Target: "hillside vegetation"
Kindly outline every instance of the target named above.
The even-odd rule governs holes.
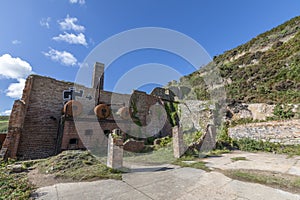
[[[209,99],[209,94],[207,91],[208,86],[205,82],[203,77],[208,68],[212,65],[216,65],[220,72],[220,74],[223,79],[228,99],[231,99],[243,102],[252,103],[300,103],[300,16],[294,18],[283,24],[269,31],[259,35],[255,38],[246,43],[215,57],[212,63],[189,75],[181,78],[179,83],[170,83],[169,87],[174,86],[191,85],[193,91],[197,100],[205,100]]]
[[[8,128],[8,124],[9,116],[0,116],[0,134],[2,132],[6,132]]]

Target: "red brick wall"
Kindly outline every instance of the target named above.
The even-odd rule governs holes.
[[[124,149],[124,151],[136,152],[140,152],[144,149],[145,145],[144,146],[144,141],[140,141],[132,140],[132,139],[125,142],[123,147]]]
[[[103,131],[107,130],[111,131],[114,129],[119,127],[114,123],[99,122],[96,120],[76,120],[76,126],[73,120],[67,119],[64,123],[64,132],[62,140],[61,150],[74,149],[90,149],[93,153],[101,156],[106,155],[107,151],[107,138]],[[70,145],[70,139],[78,139],[78,145]]]
[[[56,152],[57,134],[59,121],[63,104],[62,95],[63,91],[71,88],[73,84],[55,80],[55,79],[33,75],[28,77],[25,89],[23,92],[22,100],[26,100],[26,109],[24,121],[21,128],[20,140],[18,146],[16,155],[21,159],[29,159],[44,158],[55,154]],[[13,126],[16,123],[12,122],[9,126]]]
[[[6,134],[0,134],[0,149],[6,137]]]
[[[63,135],[62,140],[61,146],[61,150],[74,149],[85,149],[85,147],[82,141],[77,133],[77,131],[73,120],[66,120],[64,123]],[[78,140],[77,144],[70,144],[70,140],[72,139],[76,139]]]
[[[16,156],[20,139],[20,135],[21,135],[25,118],[26,112],[26,105],[25,101],[21,100],[16,100],[14,103],[10,117],[9,121],[8,132],[7,136],[2,146],[2,150],[3,157],[8,158],[6,157],[16,158]],[[26,87],[30,86],[31,82],[27,81],[26,85],[28,85]],[[23,98],[25,99],[27,103],[28,98]]]

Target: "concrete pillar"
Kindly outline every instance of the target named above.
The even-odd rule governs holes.
[[[180,126],[176,126],[172,128],[173,142],[173,147],[174,157],[176,158],[180,158],[184,153],[184,147],[183,132],[181,127]]]
[[[108,140],[108,153],[107,162],[107,166],[116,169],[118,169],[123,167],[123,139],[121,138],[116,138],[112,135],[114,134],[110,134]]]
[[[94,66],[94,68],[92,80],[92,88],[96,89],[98,88],[99,90],[103,90],[104,84],[104,64],[97,62],[96,62]]]

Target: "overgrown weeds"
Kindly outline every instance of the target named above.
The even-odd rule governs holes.
[[[11,173],[11,169],[10,171],[9,166],[15,163],[15,161],[11,161],[6,162],[0,161],[0,198],[1,200],[12,199],[30,199],[30,195],[33,190],[34,190],[34,186],[29,183],[26,172],[16,173]]]

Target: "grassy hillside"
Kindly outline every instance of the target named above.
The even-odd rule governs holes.
[[[285,103],[300,103],[300,16],[294,18],[283,24],[273,29],[258,36],[247,43],[225,52],[224,54],[214,57],[214,64],[219,68],[221,77],[223,77],[228,99],[232,99],[244,102]],[[208,99],[207,86],[202,77],[207,66],[183,78],[178,85],[184,85],[188,82],[192,87],[197,99],[202,100]]]
[[[8,128],[8,124],[9,116],[0,116],[0,133],[3,132],[7,131]]]

